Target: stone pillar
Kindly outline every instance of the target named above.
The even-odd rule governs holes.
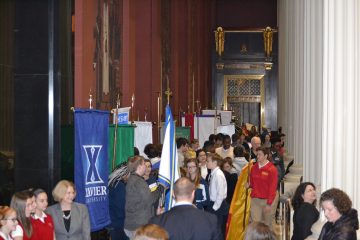
[[[28,188],[44,188],[49,194],[60,177],[60,79],[60,75],[58,62],[59,58],[59,47],[58,43],[59,33],[59,2],[54,0],[45,0],[32,2],[24,0],[17,0],[15,4],[15,26],[14,30],[15,42],[14,94],[14,130],[15,162],[14,167],[15,181],[14,190],[18,191]]]
[[[360,194],[355,185],[359,180],[358,174],[360,167],[358,163],[360,129],[358,125],[360,118],[359,110],[360,100],[358,96],[360,88],[359,84],[360,28],[359,24],[360,4],[357,0],[337,1],[328,0],[316,1],[307,0],[295,1],[279,0],[279,41],[280,51],[278,121],[287,134],[287,149],[294,157],[296,162],[304,165],[304,181],[312,181],[317,185],[321,185],[321,192],[332,187],[337,187],[346,191],[352,199],[355,208],[360,207]]]
[[[300,56],[296,49],[303,49],[301,37],[296,37],[303,35],[302,27],[300,25],[303,17],[300,13],[300,8],[295,8],[298,2],[299,1],[291,1],[279,0],[279,47],[279,73],[278,118],[278,125],[283,127],[283,131],[287,134],[286,145],[288,153],[295,154],[297,146],[294,140],[299,138],[295,133],[295,129],[297,129],[298,122],[295,116],[295,106],[298,101],[295,96],[295,92],[303,92],[300,88],[295,89],[295,85],[299,82],[299,77],[297,73],[304,67],[299,64]],[[302,109],[296,109],[298,112]]]
[[[360,86],[359,82],[360,76],[359,70],[360,64],[360,2],[357,0],[335,1],[329,0],[324,0],[324,39],[322,44],[324,49],[323,72],[323,118],[322,147],[322,173],[321,182],[323,190],[333,187],[337,187],[347,192],[351,198],[355,208],[360,208],[360,193],[357,184],[359,180],[360,165],[359,163],[360,143],[359,139],[360,133],[360,113],[359,109],[360,103],[360,96],[359,98]]]
[[[302,129],[300,129],[303,133],[300,145],[302,146],[302,160],[301,158],[304,168],[304,181],[309,180],[318,185],[322,183],[320,178],[322,153],[321,149],[322,125],[322,115],[323,103],[322,99],[323,85],[323,50],[322,46],[323,40],[323,5],[322,1],[316,1],[306,0],[302,1],[304,6],[304,59],[303,81],[304,87],[304,95],[300,97],[300,101],[303,106]]]

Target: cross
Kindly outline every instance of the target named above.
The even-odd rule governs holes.
[[[165,90],[165,94],[167,97],[167,104],[169,104],[170,100],[170,96],[172,96],[172,93],[169,87],[168,87],[166,91]]]

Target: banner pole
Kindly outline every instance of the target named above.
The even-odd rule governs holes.
[[[158,141],[160,144],[161,133],[160,135],[161,125],[161,109],[162,105],[161,100],[162,96],[161,94],[163,93],[159,92],[158,95],[157,101],[158,109],[157,108],[158,112],[157,114],[158,120],[157,132],[158,136]]]
[[[196,102],[196,109],[197,107],[196,111],[197,115],[196,113],[197,121],[197,137],[195,137],[199,140],[200,140],[199,135],[199,116],[201,111],[199,107],[200,103],[200,102],[198,99]]]
[[[120,100],[119,95],[118,93],[116,105],[116,110],[115,115],[116,113],[115,120],[115,127],[114,134],[113,151],[112,168],[113,171],[115,168],[116,155],[117,141],[117,137],[118,121],[118,110],[120,106]]]
[[[215,109],[214,122],[214,134],[217,134],[217,108],[215,105]]]
[[[250,177],[252,164],[252,160],[250,160],[249,164],[248,162],[248,166],[247,173],[248,171],[247,182],[246,190],[245,201],[245,206],[243,220],[243,231],[245,231],[246,223],[245,224],[247,213],[247,206],[248,196],[250,181]]]

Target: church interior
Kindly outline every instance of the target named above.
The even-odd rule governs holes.
[[[0,0],[0,136],[0,205],[9,202],[12,193],[37,185],[50,193],[53,185],[74,169],[65,165],[73,147],[69,135],[74,124],[73,108],[91,108],[109,111],[118,107],[130,107],[129,121],[149,122],[154,144],[162,141],[161,128],[165,120],[165,106],[170,105],[176,125],[181,127],[185,114],[199,114],[205,110],[231,112],[231,124],[236,130],[246,123],[271,132],[281,127],[286,136],[286,160],[294,162],[294,179],[313,182],[317,187],[318,194],[332,187],[341,188],[351,197],[354,209],[360,207],[360,192],[358,186],[359,157],[360,83],[360,3],[356,0],[339,1],[321,0],[314,1],[260,0],[36,0]]]

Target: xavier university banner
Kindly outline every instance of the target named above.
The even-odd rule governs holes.
[[[109,112],[86,109],[76,109],[74,114],[75,124],[75,152],[74,177],[77,195],[76,196],[76,200],[77,202],[86,204],[88,208],[91,226],[91,231],[96,231],[101,229],[110,224],[108,197],[107,193],[108,177],[108,145],[109,133],[108,129],[109,121]]]

